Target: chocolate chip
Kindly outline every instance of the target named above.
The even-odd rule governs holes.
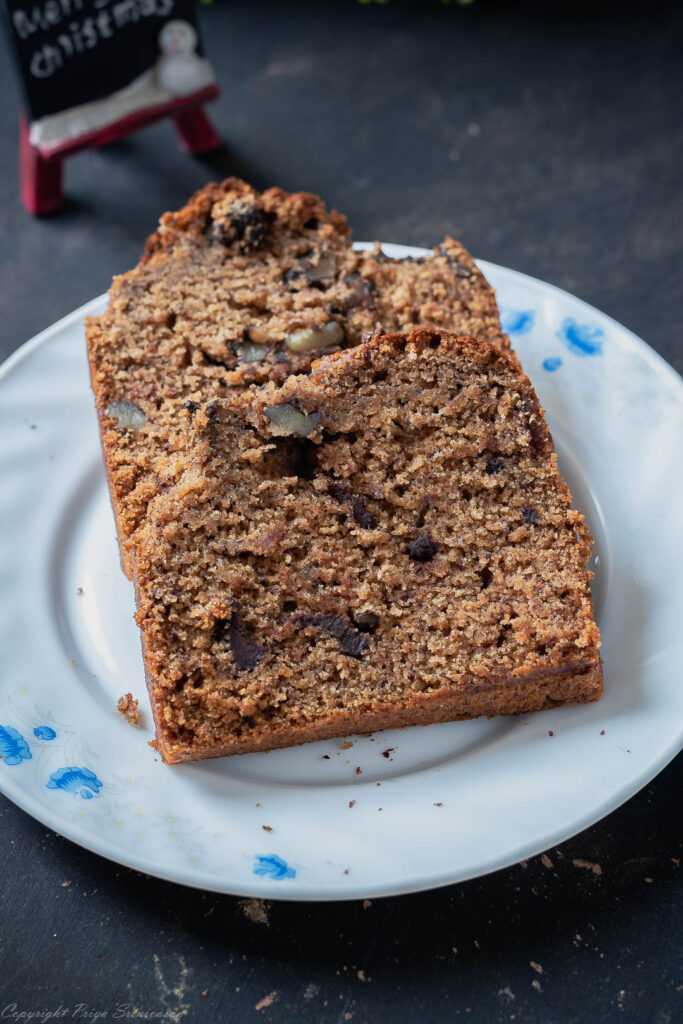
[[[351,495],[349,491],[341,485],[336,483],[331,483],[328,487],[328,494],[340,503],[345,503],[350,500]]]
[[[312,217],[307,220],[304,224],[304,228],[310,230],[316,230],[318,227],[318,218]]]
[[[229,245],[239,240],[239,249],[242,254],[249,254],[260,248],[265,240],[266,234],[266,224],[263,211],[248,201],[240,199],[233,202],[230,207],[228,222],[214,222],[212,229],[212,235],[215,241],[225,245]]]
[[[492,457],[487,460],[485,470],[488,475],[492,475],[500,472],[505,467],[502,459],[498,457]]]
[[[261,661],[265,653],[265,649],[256,642],[246,625],[241,618],[238,611],[233,610],[230,620],[220,619],[216,621],[213,631],[214,640],[220,642],[227,638],[233,657],[238,669],[243,670],[251,670]]]
[[[522,518],[524,522],[530,525],[538,525],[539,521],[539,517],[537,512],[531,505],[525,505],[522,509]]]
[[[415,538],[408,546],[407,553],[411,559],[422,562],[427,562],[431,560],[437,552],[439,545],[429,535],[426,535]]]
[[[303,275],[302,270],[298,267],[291,267],[285,271],[283,278],[285,285],[290,286],[299,280]]]
[[[471,277],[474,272],[474,268],[460,262],[456,256],[448,246],[442,244],[438,248],[439,254],[446,259],[455,276],[462,278]]]
[[[299,625],[303,627],[310,626],[322,629],[336,639],[341,652],[355,658],[360,658],[370,643],[369,638],[356,630],[344,617],[328,613],[320,613],[301,617],[297,620]]]
[[[379,620],[379,616],[375,613],[371,611],[365,611],[355,616],[356,625],[362,632],[373,632],[378,624]]]
[[[377,525],[376,516],[367,510],[367,498],[364,496],[352,496],[352,511],[354,519],[358,525],[365,529],[375,529]]]
[[[485,566],[484,568],[479,571],[482,583],[481,589],[485,589],[489,586],[493,579],[493,575],[489,567]]]
[[[184,403],[184,407],[188,412],[192,417],[199,407],[198,403],[191,400],[189,400]]]
[[[236,239],[229,225],[222,222],[215,221],[210,223],[210,236],[213,241],[226,246],[231,245]]]
[[[341,485],[333,483],[329,485],[328,492],[333,498],[342,504],[347,504],[351,506],[352,514],[356,523],[364,529],[375,529],[377,525],[377,520],[375,515],[367,509],[367,497],[360,495],[354,495]]]

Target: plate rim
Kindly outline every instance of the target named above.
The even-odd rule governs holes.
[[[23,811],[58,835],[112,862],[164,880],[202,890],[232,895],[289,901],[338,902],[366,897],[383,898],[431,890],[472,880],[512,866],[568,840],[600,821],[621,806],[645,786],[674,759],[683,747],[683,720],[677,735],[636,774],[587,813],[574,818],[571,823],[545,834],[542,841],[522,843],[500,855],[490,857],[475,870],[445,873],[441,870],[420,880],[398,885],[365,887],[350,880],[341,888],[322,894],[319,881],[308,888],[302,876],[292,888],[282,889],[264,879],[251,885],[222,883],[205,870],[151,860],[148,855],[140,856],[128,846],[120,846],[74,822],[62,818],[60,828],[27,789],[20,786],[10,775],[0,773],[0,791]],[[628,328],[581,298],[556,285],[516,270],[483,260],[476,260],[477,264],[486,276],[489,270],[508,275],[525,286],[580,303],[614,326],[636,352],[683,397],[683,378],[660,354]],[[102,311],[108,298],[105,293],[90,300],[47,327],[16,349],[0,366],[0,385],[22,364],[61,332],[81,323],[86,316]],[[429,253],[429,249],[397,243],[382,243],[383,247],[406,254]],[[371,243],[357,242],[355,248],[367,248]]]

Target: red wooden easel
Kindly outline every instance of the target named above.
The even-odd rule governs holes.
[[[19,143],[21,200],[29,214],[38,216],[51,213],[64,205],[63,185],[63,163],[66,158],[82,150],[99,147],[147,126],[165,117],[172,117],[180,146],[189,153],[198,154],[211,151],[221,145],[221,140],[203,109],[203,104],[216,98],[219,93],[218,86],[212,85],[188,96],[131,114],[117,122],[78,138],[50,147],[33,146],[29,140],[29,125],[25,112],[20,114]]]

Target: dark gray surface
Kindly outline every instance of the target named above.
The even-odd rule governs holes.
[[[118,144],[68,161],[68,208],[58,216],[35,222],[17,204],[14,85],[5,61],[0,66],[0,341],[3,355],[109,285],[111,275],[133,265],[161,210],[177,206],[208,178],[236,172],[256,183],[315,190],[347,213],[358,237],[430,245],[450,231],[477,255],[535,275],[573,291],[634,330],[679,369],[683,200],[680,100],[683,15],[675,4],[635,5],[610,14],[573,4],[439,6],[267,3],[217,3],[202,14],[208,52],[218,68],[224,93],[211,112],[226,141],[226,151],[202,162],[179,154],[165,123]],[[438,892],[360,905],[256,905],[172,886],[117,867],[55,836],[0,797],[0,1010],[16,1002],[18,1012],[69,1007],[68,1019],[86,1019],[85,1012],[163,1014],[167,1020],[340,1022],[447,1021],[585,1024],[620,1021],[672,1024],[682,1015],[681,757],[648,787],[602,823],[529,864]],[[255,1007],[272,992],[273,1004]]]

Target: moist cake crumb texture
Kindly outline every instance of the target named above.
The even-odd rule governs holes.
[[[517,713],[600,697],[602,675],[586,565],[591,546],[581,513],[570,509],[570,493],[560,477],[550,435],[532,386],[512,357],[486,342],[429,330],[374,336],[356,348],[325,356],[308,373],[185,409],[183,455],[178,455],[177,482],[156,495],[138,535],[136,579],[145,662],[160,751],[167,763],[262,749],[355,732],[491,714]]]
[[[378,250],[354,253],[345,219],[308,193],[290,194],[276,188],[260,193],[235,178],[201,189],[180,212],[164,214],[139,266],[113,281],[108,311],[87,323],[88,352],[108,478],[125,572],[134,573],[134,537],[151,499],[175,480],[182,410],[265,381],[283,382],[290,373],[305,373],[318,355],[353,346],[380,324],[389,332],[427,325],[481,337],[504,349],[510,346],[500,326],[494,294],[464,248],[448,237],[427,259],[392,260]]]
[[[130,691],[118,699],[117,704],[117,709],[129,724],[136,726],[139,724],[139,714],[138,707],[139,701],[133,697]]]

